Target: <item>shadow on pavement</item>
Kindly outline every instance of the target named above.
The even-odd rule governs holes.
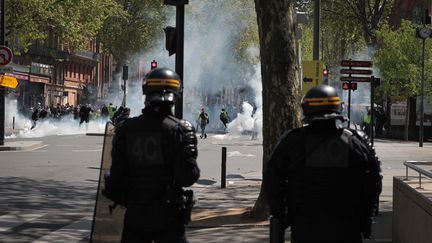
[[[88,212],[93,210],[97,184],[93,183],[76,183],[62,182],[50,180],[35,180],[26,178],[10,177],[0,177],[0,198],[2,199],[0,202],[0,211],[27,210],[39,210],[61,209],[62,211],[73,212]],[[94,191],[94,193],[89,192]]]

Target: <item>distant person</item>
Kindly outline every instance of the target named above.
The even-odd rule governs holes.
[[[44,119],[48,117],[49,116],[49,112],[47,111],[49,111],[49,107],[47,106],[46,105],[45,109],[41,109],[39,113],[39,117],[40,119]]]
[[[223,108],[222,108],[219,116],[222,123],[223,123],[224,127],[224,132],[226,132],[227,127],[227,123],[229,123],[230,119],[230,118],[227,111]]]
[[[386,116],[386,114],[383,108],[382,107],[378,107],[376,110],[376,136],[379,137],[383,137],[384,135],[384,126],[387,121]]]
[[[102,108],[101,109],[101,118],[105,121],[109,119],[109,112],[108,107],[104,104]]]
[[[207,135],[205,131],[206,126],[209,124],[209,116],[205,111],[203,107],[201,110],[201,112],[198,117],[198,121],[200,122],[201,133],[200,138],[204,139],[207,138]]]
[[[334,87],[319,84],[308,91],[302,101],[303,114],[304,114],[303,127],[287,131],[280,139],[276,145],[264,170],[263,177],[263,184],[271,214],[271,242],[284,242],[284,232],[287,227],[291,227],[291,243],[362,243],[363,239],[371,237],[371,229],[372,217],[377,211],[377,204],[382,188],[382,178],[380,174],[380,164],[373,149],[369,146],[367,141],[353,129],[344,128],[340,125],[347,119],[341,115],[340,99]]]
[[[112,119],[114,115],[114,114],[116,111],[116,107],[114,107],[112,103],[109,103],[108,107],[107,107],[109,115],[109,119]]]
[[[35,108],[31,116],[32,124],[31,129],[35,128],[37,120],[39,119],[39,109],[37,108]]]
[[[363,130],[369,137],[371,136],[370,131],[370,127],[372,122],[371,111],[368,107],[366,112],[363,118]]]
[[[89,103],[88,105],[84,105],[80,107],[79,113],[80,119],[80,125],[84,122],[88,124],[89,122],[90,116],[90,112],[94,112],[94,111],[91,107]]]
[[[73,109],[73,116],[74,120],[78,120],[80,116],[79,115],[79,107],[77,106],[76,105]]]

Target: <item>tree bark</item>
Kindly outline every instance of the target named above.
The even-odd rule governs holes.
[[[300,118],[300,97],[298,65],[296,48],[295,29],[296,25],[295,20],[294,0],[255,0],[259,33],[262,81],[263,119],[263,172],[265,169],[271,153],[279,138],[286,130],[299,127],[301,125]],[[267,203],[264,195],[263,186],[255,204],[249,215],[249,216],[257,219],[265,219],[268,215]]]

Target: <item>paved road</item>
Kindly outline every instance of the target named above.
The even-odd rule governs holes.
[[[87,242],[90,231],[99,170],[102,147],[102,137],[96,136],[73,135],[14,140],[43,140],[46,146],[32,151],[0,152],[0,224],[0,242]],[[220,179],[221,147],[226,146],[228,153],[227,164],[228,184],[243,180],[260,181],[261,175],[262,143],[258,140],[252,140],[247,136],[227,136],[210,134],[208,139],[199,139],[199,155],[198,162],[202,170],[202,176],[197,185],[197,192],[204,187],[218,187]],[[404,175],[405,170],[401,163],[405,160],[430,160],[432,156],[432,143],[426,143],[424,148],[419,148],[417,143],[396,141],[376,140],[377,152],[382,161],[384,180],[384,191],[381,200],[382,209],[386,212],[391,212],[392,180],[393,175]],[[216,229],[201,229],[194,234],[203,234]],[[206,198],[211,195],[204,193],[199,197]],[[234,206],[243,206],[238,202],[233,202]],[[250,198],[244,202],[250,203],[254,200]],[[257,228],[257,233],[266,229]],[[247,195],[251,198],[257,195]],[[197,205],[202,207],[206,205]]]
[[[88,242],[87,238],[90,232],[93,214],[95,195],[100,164],[100,158],[102,143],[102,138],[82,135],[72,136],[54,136],[30,139],[17,139],[21,140],[43,140],[46,146],[32,151],[21,151],[1,152],[0,161],[0,216],[0,242],[77,242],[81,241]]]

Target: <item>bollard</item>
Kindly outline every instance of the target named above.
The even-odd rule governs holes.
[[[14,131],[15,128],[15,116],[13,116],[13,120],[12,127]]]
[[[221,173],[221,188],[226,188],[226,151],[227,151],[226,147],[222,147],[222,156]]]

